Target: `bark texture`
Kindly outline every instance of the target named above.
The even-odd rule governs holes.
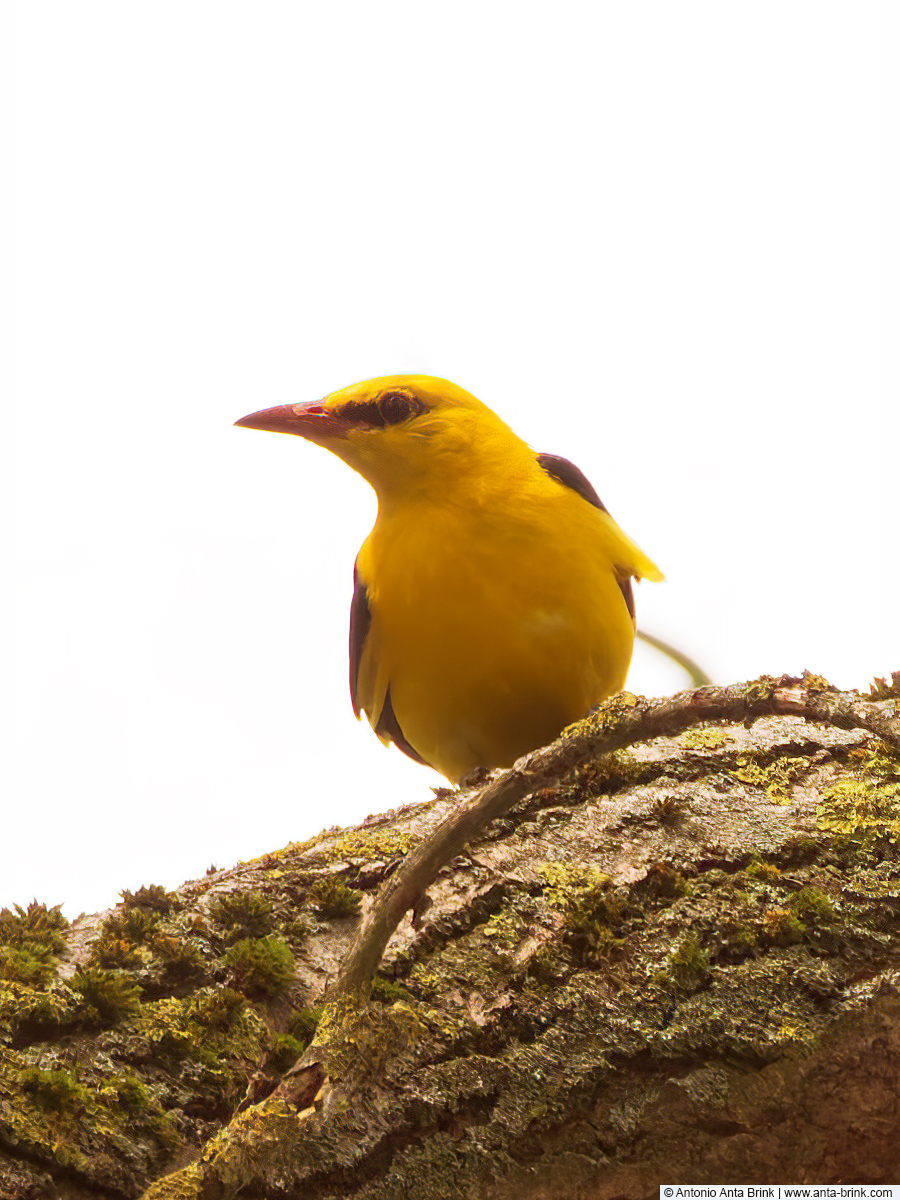
[[[329,1082],[313,1071],[295,1073],[289,1090],[275,1086],[314,1032],[317,1011],[379,886],[460,801],[453,792],[188,884],[173,894],[146,888],[113,911],[65,925],[50,909],[5,914],[0,931],[0,1196],[7,1200],[95,1197],[417,1200],[449,1196],[479,1200],[565,1200],[652,1196],[662,1182],[896,1182],[900,1177],[900,760],[870,731],[838,728],[788,715],[706,724],[591,760],[519,800],[446,865],[390,940],[369,1004],[329,1013]]]

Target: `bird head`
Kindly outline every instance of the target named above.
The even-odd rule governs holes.
[[[482,477],[490,470],[491,457],[500,451],[508,462],[512,451],[520,451],[530,463],[531,452],[494,413],[473,396],[447,380],[423,375],[392,375],[368,380],[337,391],[318,401],[264,409],[236,421],[237,426],[294,434],[330,450],[370,482],[381,500],[390,500],[394,494],[408,496],[421,484],[434,492],[436,486],[457,487],[471,477]]]

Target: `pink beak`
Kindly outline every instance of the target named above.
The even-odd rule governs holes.
[[[289,406],[279,406],[252,413],[235,422],[237,426],[297,435],[323,446],[335,438],[343,438],[352,426],[351,422],[326,409],[320,401]]]

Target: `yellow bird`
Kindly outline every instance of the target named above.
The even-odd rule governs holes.
[[[547,743],[597,703],[623,687],[632,652],[634,624],[631,578],[663,579],[659,570],[616,525],[585,476],[568,460],[534,452],[491,410],[455,384],[432,376],[393,375],[355,384],[313,403],[273,407],[242,418],[236,425],[297,435],[331,451],[364,477],[378,494],[377,520],[356,558],[350,622],[350,689],[355,714],[363,710],[378,737],[457,782],[479,767],[508,766],[524,753]]]

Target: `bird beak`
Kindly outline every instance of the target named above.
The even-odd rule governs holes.
[[[252,413],[235,422],[237,426],[296,435],[326,447],[336,438],[344,438],[352,426],[351,422],[326,409],[322,401],[290,406],[279,406]]]

